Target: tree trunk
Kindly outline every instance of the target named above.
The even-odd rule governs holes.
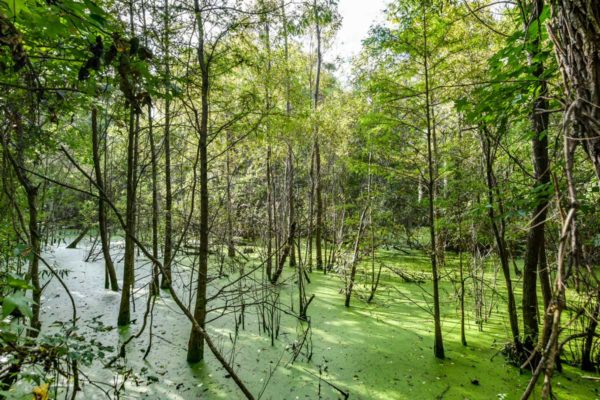
[[[544,73],[544,65],[536,60],[540,53],[541,27],[540,15],[543,9],[543,0],[535,0],[531,5],[531,17],[524,27],[526,33],[531,24],[536,24],[538,28],[538,35],[531,39],[528,57],[529,64],[533,69],[534,76],[539,80],[535,85],[536,96],[531,113],[531,120],[533,133],[532,144],[533,160],[535,173],[536,205],[530,222],[531,226],[528,234],[523,274],[523,296],[522,300],[524,331],[523,343],[526,350],[533,351],[538,339],[539,329],[537,291],[537,278],[540,268],[541,251],[544,247],[544,231],[548,205],[550,198],[548,188],[550,178],[547,131],[548,123],[548,115],[545,111],[549,108],[547,83],[542,80]]]
[[[126,205],[125,250],[124,259],[123,284],[118,317],[118,326],[125,326],[129,324],[131,319],[130,310],[130,302],[134,277],[135,261],[135,244],[133,238],[135,234],[135,213],[136,191],[136,164],[135,160],[136,138],[137,134],[135,121],[136,117],[133,105],[130,105],[129,124],[127,151],[127,172]]]
[[[32,253],[29,269],[29,274],[32,286],[32,297],[33,301],[32,308],[31,329],[28,333],[28,336],[37,337],[41,326],[40,316],[41,304],[41,289],[39,277],[39,255],[41,251],[40,235],[38,230],[37,197],[37,188],[29,183],[26,190],[27,200],[29,211],[29,230],[31,251]]]
[[[39,277],[39,258],[41,250],[41,245],[40,234],[38,228],[38,213],[37,209],[38,187],[31,182],[24,169],[24,161],[23,159],[25,135],[22,118],[19,113],[14,112],[11,116],[17,139],[16,147],[17,151],[16,160],[10,153],[8,147],[8,143],[3,142],[4,150],[10,161],[19,182],[26,194],[29,218],[27,229],[31,255],[29,259],[29,268],[26,277],[31,282],[32,290],[32,316],[30,322],[31,329],[28,330],[27,335],[31,337],[37,337],[41,326],[40,318],[41,300],[41,294],[42,290]]]
[[[581,365],[581,369],[585,371],[596,371],[595,364],[593,361],[591,356],[592,352],[596,329],[598,325],[598,319],[600,312],[600,290],[597,290],[596,303],[592,302],[593,309],[591,313],[589,325],[586,331],[586,335],[583,346],[582,351]]]
[[[351,268],[349,279],[346,287],[345,298],[345,307],[350,307],[351,298],[357,269],[357,265],[359,261],[359,248],[360,242],[364,229],[364,225],[365,216],[368,208],[368,204],[363,210],[360,217],[358,230],[356,239],[354,244],[353,255],[350,266]]]
[[[313,144],[310,156],[310,167],[309,171],[310,179],[309,202],[308,225],[307,239],[306,250],[306,265],[308,266],[309,272],[312,272],[313,260],[313,245],[314,223],[314,215],[315,193],[315,183],[314,150],[314,141]]]
[[[539,254],[539,264],[538,269],[541,289],[542,295],[543,300],[544,310],[547,310],[551,303],[552,297],[551,279],[549,270],[548,268],[546,254],[545,238],[546,237],[542,238],[542,243]]]
[[[549,328],[544,327],[544,331],[550,332],[546,345],[543,350],[543,356],[537,369],[544,372],[544,380],[542,390],[542,399],[550,399],[554,398],[551,384],[559,349],[558,342],[560,332],[561,316],[563,311],[566,307],[566,290],[567,268],[578,267],[579,262],[576,219],[577,211],[577,196],[573,177],[574,155],[578,142],[572,138],[573,132],[567,131],[564,138],[565,173],[567,180],[567,186],[569,209],[562,221],[561,231],[556,266],[556,276],[551,304],[547,309],[545,321],[551,324]],[[537,378],[535,374],[530,381],[526,393],[531,393],[536,383]],[[565,262],[572,265],[566,267]],[[529,397],[524,395],[523,400]]]
[[[323,210],[321,176],[321,162],[319,140],[319,128],[318,113],[320,102],[320,84],[322,63],[321,32],[320,17],[318,12],[317,1],[314,0],[313,4],[315,17],[317,44],[317,66],[314,97],[314,114],[315,118],[314,133],[315,181],[316,211],[315,234],[316,262],[316,266],[317,270],[323,270],[322,238],[323,230]]]
[[[204,31],[204,23],[199,4],[199,0],[194,0],[194,11],[198,30],[199,40],[197,54],[201,72],[201,117],[199,134],[200,158],[200,226],[199,259],[196,298],[194,316],[201,328],[205,330],[206,310],[206,296],[208,272],[208,233],[209,229],[208,218],[209,205],[208,182],[208,155],[207,151],[208,141],[209,84],[209,67],[205,54]],[[192,328],[188,344],[187,361],[193,363],[204,359],[204,338],[197,330]]]
[[[268,279],[272,281],[272,277],[273,257],[272,251],[273,219],[273,194],[271,180],[271,148],[269,145],[267,149],[266,164],[266,174],[267,196],[267,232],[266,236],[267,248],[266,271]]]
[[[227,135],[226,165],[226,189],[227,223],[227,243],[228,257],[232,258],[235,257],[235,246],[233,236],[233,221],[232,217],[233,209],[231,189],[232,184],[231,169],[231,164],[230,149],[229,147],[231,144],[230,132],[228,130]]]
[[[285,264],[287,258],[291,251],[294,246],[293,238],[295,235],[295,225],[291,225],[289,235],[286,240],[285,245],[281,254],[277,262],[277,267],[270,278],[271,284],[276,284],[283,271]],[[302,280],[298,282],[301,287],[303,284]],[[303,292],[302,288],[300,292]]]
[[[288,171],[288,234],[290,237],[290,242],[292,243],[290,251],[290,258],[289,265],[292,267],[296,266],[295,247],[293,244],[294,242],[295,230],[295,212],[294,189],[294,176],[293,153],[291,144],[288,143],[288,156],[287,154]]]
[[[148,128],[149,141],[151,154],[151,169],[152,177],[151,181],[152,185],[152,251],[154,259],[158,259],[158,228],[159,211],[158,190],[158,163],[154,138],[152,114],[152,105],[148,104],[147,108]],[[157,295],[159,291],[160,283],[160,276],[158,264],[154,263],[152,265],[152,294]]]
[[[441,359],[445,358],[441,326],[441,322],[439,292],[439,283],[437,259],[436,231],[435,216],[435,191],[436,181],[434,153],[434,142],[432,120],[431,116],[432,107],[429,77],[428,35],[427,26],[426,4],[423,3],[423,42],[425,89],[425,101],[427,129],[426,128],[427,142],[428,180],[427,182],[429,203],[428,206],[430,238],[430,252],[433,287],[433,295],[434,307],[433,311],[434,323],[434,356]]]
[[[90,230],[90,226],[85,226],[78,236],[68,245],[67,244],[66,248],[71,249],[76,249],[78,245],[85,236],[89,231]]]
[[[573,131],[585,150],[593,165],[597,178],[600,179],[600,120],[600,3],[596,0],[551,0],[552,10],[552,20],[549,26],[550,36],[554,43],[556,55],[566,91],[565,110],[569,110],[565,116]]]
[[[172,210],[173,204],[171,174],[171,155],[170,108],[171,101],[170,80],[170,44],[169,31],[170,25],[169,0],[164,0],[164,35],[163,39],[165,55],[165,71],[166,87],[168,91],[165,100],[164,116],[165,114],[164,131],[165,184],[165,205],[164,222],[165,224],[163,257],[164,271],[164,275],[161,282],[161,289],[167,289],[171,280],[172,250]]]
[[[508,313],[513,342],[516,350],[520,352],[522,347],[519,335],[518,319],[515,299],[510,272],[510,265],[504,235],[504,229],[498,228],[497,218],[495,214],[495,207],[496,201],[494,198],[494,191],[496,188],[496,181],[493,169],[493,162],[494,154],[492,154],[491,139],[488,132],[485,128],[482,137],[483,150],[485,158],[487,191],[489,206],[487,207],[488,211],[488,215],[496,243],[507,290],[508,306]]]
[[[461,329],[461,343],[463,346],[467,346],[467,343],[465,329],[465,283],[463,263],[463,253],[461,248],[459,251],[459,269],[460,277],[459,275],[460,281],[460,301],[461,319],[460,323]]]
[[[291,81],[289,65],[289,42],[288,38],[289,34],[288,29],[288,23],[285,8],[286,7],[285,0],[281,0],[281,4],[284,44],[285,70],[285,86],[286,108],[286,116],[290,121],[292,116],[291,91]],[[288,234],[292,233],[292,227],[295,226],[295,212],[294,189],[294,174],[293,151],[291,139],[288,140],[287,147],[288,189]],[[291,237],[291,241],[292,245],[290,251],[290,258],[289,265],[292,267],[296,266],[295,246],[293,245],[294,241],[294,237]]]
[[[98,200],[98,223],[102,249],[105,265],[106,275],[108,279],[105,283],[105,288],[108,289],[110,284],[111,290],[118,291],[119,289],[115,267],[110,252],[110,246],[107,228],[106,208],[105,199],[100,196]],[[91,115],[92,121],[92,153],[96,182],[99,187],[99,192],[106,193],[102,172],[99,151],[99,145],[100,141],[97,120],[97,109],[93,106]]]

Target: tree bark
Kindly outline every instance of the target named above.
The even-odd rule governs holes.
[[[151,169],[152,177],[151,181],[152,185],[152,245],[153,257],[157,260],[159,251],[158,247],[159,211],[158,188],[158,163],[154,138],[152,114],[152,105],[148,104],[147,108],[148,128],[148,132],[151,155]],[[152,292],[155,296],[158,294],[160,285],[160,272],[156,263],[153,263],[152,268]]]
[[[287,156],[288,172],[288,229],[289,241],[291,242],[290,257],[289,265],[292,267],[296,266],[295,247],[293,244],[295,235],[295,212],[294,189],[294,176],[293,153],[291,144],[288,143],[288,152]]]
[[[467,343],[465,329],[465,283],[463,263],[463,253],[462,248],[459,251],[459,270],[460,276],[459,274],[460,284],[460,301],[461,319],[460,323],[461,329],[461,343],[463,346],[467,346]]]
[[[126,199],[126,214],[124,267],[123,276],[123,284],[118,317],[118,326],[125,326],[129,324],[131,319],[130,310],[130,302],[134,277],[135,259],[135,245],[133,238],[135,235],[135,230],[136,176],[137,174],[135,156],[137,130],[135,121],[136,117],[133,105],[130,105],[127,151],[127,176]]]
[[[350,307],[351,298],[357,270],[357,265],[359,261],[359,250],[360,242],[364,229],[364,222],[367,210],[369,208],[367,204],[363,210],[360,217],[358,230],[356,239],[354,244],[353,255],[350,266],[351,270],[345,293],[345,307]]]
[[[8,143],[3,141],[4,150],[10,161],[19,182],[25,192],[27,201],[28,211],[28,224],[27,226],[29,243],[31,255],[29,259],[29,268],[26,277],[31,283],[32,289],[32,316],[30,320],[30,328],[26,334],[31,337],[37,337],[41,326],[40,316],[41,302],[41,295],[42,289],[40,284],[39,269],[39,257],[41,250],[41,244],[40,235],[38,227],[38,211],[37,207],[38,197],[38,186],[34,185],[26,173],[23,156],[25,143],[25,135],[22,117],[18,112],[11,113],[12,121],[17,138],[15,145],[17,151],[16,158],[12,156],[8,148]]]
[[[499,228],[495,211],[495,205],[497,200],[494,197],[494,191],[496,188],[496,179],[494,174],[493,165],[492,140],[489,136],[489,132],[484,128],[482,139],[483,149],[485,160],[486,172],[487,193],[489,205],[488,206],[488,215],[496,243],[506,286],[508,302],[508,313],[513,342],[516,350],[520,352],[522,348],[519,333],[518,319],[515,299],[510,272],[510,265],[504,235],[504,229]]]
[[[435,193],[436,179],[434,153],[434,141],[432,121],[432,107],[430,85],[429,55],[426,4],[423,2],[423,66],[425,81],[425,101],[427,130],[426,128],[427,143],[428,181],[427,181],[429,205],[428,205],[430,240],[430,253],[432,273],[433,289],[433,297],[434,307],[433,311],[434,323],[434,356],[442,360],[445,356],[441,326],[440,304],[439,295],[439,281],[437,259],[436,231],[435,216]]]
[[[71,249],[76,249],[78,245],[85,236],[89,231],[90,230],[90,226],[88,225],[83,228],[79,234],[70,244],[66,246],[66,248]]]
[[[161,289],[167,289],[168,285],[167,281],[171,281],[172,249],[172,210],[173,204],[172,189],[171,166],[171,134],[170,130],[171,120],[170,107],[171,103],[170,62],[170,36],[169,38],[170,21],[169,0],[164,0],[164,17],[163,21],[164,29],[164,33],[163,42],[165,54],[165,85],[167,89],[167,95],[164,102],[164,113],[165,117],[164,128],[164,142],[165,176],[165,189],[164,236],[163,262],[165,275],[162,276]]]
[[[523,275],[523,292],[522,305],[524,329],[523,343],[526,350],[533,351],[538,340],[539,329],[537,291],[537,281],[544,238],[545,223],[548,205],[550,198],[548,190],[550,178],[547,131],[548,123],[548,90],[546,82],[542,80],[546,69],[541,61],[536,61],[540,53],[541,29],[542,28],[540,18],[543,8],[543,0],[535,0],[530,4],[531,13],[528,21],[524,21],[524,30],[527,34],[531,25],[536,24],[538,28],[536,37],[528,39],[529,43],[528,60],[529,64],[533,69],[533,74],[538,80],[534,85],[534,91],[536,95],[531,112],[533,161],[535,173],[534,191],[536,198],[536,205],[532,215],[527,241]]]
[[[591,357],[595,336],[596,329],[598,325],[598,319],[600,312],[600,290],[597,290],[596,301],[592,303],[593,310],[592,310],[589,324],[586,330],[586,335],[582,349],[581,365],[581,369],[585,371],[596,371],[596,366]]]
[[[295,225],[295,211],[294,188],[294,166],[293,151],[291,139],[289,139],[287,146],[288,189],[288,231],[292,245],[290,251],[290,256],[289,265],[292,267],[296,266],[296,259],[293,233]],[[289,34],[287,24],[287,18],[285,10],[285,0],[281,0],[281,4],[283,28],[284,46],[285,68],[285,86],[286,108],[286,116],[290,121],[292,116],[291,91],[291,81],[289,65],[289,43],[288,38]]]
[[[287,238],[280,257],[277,262],[277,267],[269,279],[272,284],[276,284],[283,271],[285,264],[287,258],[291,251],[294,246],[293,238],[295,234],[295,225],[290,226],[290,232],[288,238]],[[299,282],[299,286],[303,285],[302,278]],[[298,276],[301,277],[301,274]]]
[[[320,17],[316,0],[314,0],[313,5],[316,28],[317,46],[317,66],[314,97],[314,115],[315,119],[314,132],[314,149],[315,185],[316,207],[315,238],[316,260],[316,266],[317,270],[323,270],[322,238],[323,228],[323,209],[321,179],[321,162],[319,140],[319,130],[318,113],[320,102],[320,86],[322,62],[321,33]]]
[[[549,32],[555,48],[555,52],[562,75],[566,92],[565,117],[567,123],[571,125],[574,135],[579,139],[593,165],[597,178],[600,179],[600,116],[600,3],[596,0],[551,0],[552,12],[552,19],[549,25]]]
[[[199,0],[194,0],[194,12],[198,29],[199,40],[197,51],[197,56],[201,73],[201,116],[199,133],[200,159],[200,227],[198,273],[196,297],[194,312],[194,317],[202,329],[205,329],[206,311],[206,296],[208,272],[208,233],[209,229],[208,218],[209,207],[208,178],[208,155],[207,151],[208,141],[209,84],[209,65],[205,53],[204,30],[204,23],[200,7]],[[204,338],[197,329],[192,328],[188,344],[187,361],[193,363],[204,359]]]
[[[105,288],[108,289],[110,284],[111,290],[118,291],[119,289],[115,267],[110,252],[110,246],[107,228],[106,206],[103,198],[99,195],[98,202],[98,223],[100,235],[102,251],[105,263],[106,275],[108,279],[105,283]],[[93,106],[91,115],[92,133],[92,152],[95,175],[97,184],[101,187],[101,191],[105,192],[104,181],[102,173],[100,155],[99,153],[100,141],[97,120],[97,108]]]
[[[231,187],[232,187],[231,166],[230,148],[229,147],[231,143],[230,133],[228,130],[227,135],[226,165],[226,189],[227,223],[227,243],[228,257],[232,258],[235,257],[235,246],[233,236],[233,209]]]
[[[26,189],[27,200],[29,211],[29,229],[30,243],[32,255],[29,267],[29,274],[32,286],[32,297],[33,301],[32,308],[32,317],[30,323],[32,330],[28,330],[28,336],[33,337],[37,337],[41,328],[40,314],[41,306],[41,288],[39,276],[39,255],[41,251],[41,246],[40,237],[38,229],[37,198],[37,188],[29,182]]]
[[[272,281],[273,254],[272,250],[273,234],[273,197],[271,171],[271,147],[268,145],[266,160],[266,175],[267,197],[267,231],[266,235],[267,249],[266,271],[268,279]]]

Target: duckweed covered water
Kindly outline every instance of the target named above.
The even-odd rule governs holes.
[[[442,361],[433,358],[433,321],[427,310],[427,284],[402,283],[385,271],[373,305],[358,299],[368,290],[360,284],[350,310],[343,306],[343,280],[313,272],[308,291],[316,297],[309,308],[312,330],[312,360],[301,357],[292,365],[291,348],[301,330],[300,323],[290,315],[282,314],[280,336],[273,347],[267,334],[259,334],[257,311],[251,308],[245,314],[245,330],[241,331],[232,353],[235,315],[227,315],[211,323],[208,330],[256,396],[265,399],[337,399],[343,397],[335,387],[350,394],[349,399],[519,399],[530,376],[507,364],[500,352],[509,335],[502,299],[481,333],[470,316],[467,320],[467,348],[460,344],[459,313],[453,287],[447,280],[442,284],[443,314],[443,329],[447,359]],[[241,393],[210,353],[203,364],[189,365],[185,360],[190,324],[167,294],[163,293],[156,304],[152,329],[154,334],[151,352],[146,360],[141,360],[148,343],[148,331],[128,346],[126,364],[134,374],[127,380],[125,393],[120,398],[141,399],[241,399]],[[104,273],[102,262],[83,262],[88,250],[56,248],[46,256],[60,268],[70,271],[66,279],[77,303],[82,334],[115,347],[141,327],[145,305],[145,278],[137,281],[135,323],[127,329],[115,328],[120,295],[103,289]],[[587,400],[599,398],[600,383],[581,378],[581,371],[566,366],[563,373],[556,375],[554,382],[555,394],[561,399]],[[68,321],[71,314],[68,298],[55,281],[45,291],[42,315],[46,326],[57,320]],[[414,271],[428,271],[427,258],[417,254],[406,255],[382,254],[387,263]],[[84,372],[106,391],[113,385],[119,385],[122,378],[97,364]],[[87,384],[80,398],[93,399],[107,398],[97,387]],[[289,305],[295,289],[292,284],[282,291],[282,303]],[[149,264],[140,258],[138,276],[149,275]],[[180,288],[190,275],[184,273],[176,279]],[[118,274],[122,276],[122,264],[118,263]],[[471,298],[466,305],[471,314]],[[102,324],[101,332],[92,329]]]

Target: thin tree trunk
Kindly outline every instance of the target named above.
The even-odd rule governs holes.
[[[294,189],[294,176],[293,153],[291,144],[288,143],[288,152],[287,156],[288,172],[288,233],[290,240],[292,244],[290,251],[290,260],[289,265],[292,267],[296,266],[295,246],[293,246],[295,233],[295,212]]]
[[[266,234],[267,250],[266,270],[268,279],[271,280],[273,272],[273,259],[275,256],[277,262],[277,256],[273,252],[273,243],[275,239],[275,248],[278,248],[276,237],[276,232],[275,220],[276,216],[275,209],[275,199],[274,180],[272,172],[271,160],[272,152],[270,141],[270,122],[271,102],[270,86],[271,72],[271,56],[270,27],[264,1],[260,0],[260,5],[263,11],[262,20],[264,27],[261,37],[263,39],[266,52],[265,81],[264,85],[266,121],[265,122],[265,134],[267,143],[266,166],[266,180],[267,200],[266,204],[267,210],[267,230]]]
[[[582,349],[581,364],[581,369],[585,371],[596,371],[596,366],[591,356],[594,342],[596,329],[598,325],[598,319],[600,312],[600,290],[597,290],[596,302],[592,302],[593,310],[589,319],[590,321],[588,326],[586,330],[586,335]]]
[[[266,239],[267,245],[267,254],[266,267],[267,277],[271,280],[272,276],[273,256],[272,252],[273,218],[273,209],[272,205],[273,201],[273,194],[271,182],[271,149],[269,145],[267,149],[266,165],[267,205],[267,235]]]
[[[494,198],[494,191],[496,187],[496,181],[493,169],[493,156],[491,146],[491,139],[488,132],[484,129],[484,133],[482,139],[486,168],[486,177],[488,200],[490,205],[488,208],[488,214],[497,246],[502,269],[506,285],[508,304],[508,313],[513,342],[516,350],[520,353],[522,347],[519,335],[518,319],[517,314],[515,298],[510,273],[510,265],[504,237],[504,230],[498,227],[497,218],[495,214],[495,207],[496,201]]]
[[[226,167],[226,189],[227,223],[227,243],[228,257],[232,258],[235,257],[235,246],[233,236],[233,220],[232,216],[233,210],[232,198],[231,189],[232,184],[231,169],[230,144],[231,142],[230,133],[228,130],[227,135]]]
[[[353,254],[350,267],[351,269],[349,279],[346,287],[345,296],[345,307],[350,307],[351,298],[357,269],[357,265],[359,261],[359,247],[361,238],[364,230],[366,213],[369,207],[367,203],[362,212],[360,217],[358,230],[354,245]]]
[[[132,294],[135,276],[135,250],[136,218],[137,186],[137,178],[139,115],[136,111],[136,104],[129,103],[129,123],[127,149],[127,173],[126,196],[126,216],[125,239],[124,269],[123,274],[123,285],[117,322],[118,326],[124,326],[129,325],[131,318],[130,304],[132,299]],[[129,1],[130,33],[131,37],[135,37],[135,32],[133,6],[133,1]]]
[[[152,114],[152,107],[149,103],[147,107],[148,121],[148,131],[151,155],[152,190],[152,249],[154,258],[158,260],[159,246],[158,242],[159,216],[158,183],[158,163],[154,138]],[[160,284],[160,274],[158,266],[153,262],[152,271],[152,292],[154,295],[158,295]]]
[[[462,247],[459,251],[459,270],[460,276],[459,274],[460,282],[460,303],[461,319],[460,323],[461,327],[461,343],[463,346],[467,346],[467,343],[465,329],[465,283],[463,263],[463,254]],[[459,235],[460,238],[460,232]]]
[[[306,251],[306,255],[305,260],[309,270],[309,272],[312,272],[313,260],[313,245],[314,223],[314,214],[315,192],[315,178],[314,155],[314,141],[313,143],[310,156],[310,168],[309,172],[310,178],[309,203],[308,224],[307,240]]]
[[[128,138],[127,149],[127,176],[126,199],[126,214],[124,268],[123,275],[123,284],[118,317],[118,326],[125,326],[129,324],[131,319],[130,306],[132,288],[133,284],[135,263],[135,245],[133,238],[135,235],[135,227],[136,175],[135,158],[136,138],[137,134],[135,121],[136,117],[133,105],[130,105]]]
[[[539,254],[540,259],[538,269],[541,289],[544,306],[544,310],[547,310],[550,305],[552,299],[552,295],[551,280],[549,269],[547,262],[546,253],[545,238],[543,238],[542,243]]]
[[[134,183],[135,200],[133,206],[134,231],[139,233],[140,237],[145,233],[140,228],[141,222],[141,218],[138,218],[137,211],[138,205],[142,198],[142,191],[138,189],[139,179],[142,175],[138,175],[139,167],[139,155],[140,147],[139,143],[140,123],[140,113],[136,112],[135,117],[134,164],[134,178],[133,185]],[[141,253],[139,247],[134,245],[134,253],[139,257]],[[133,274],[131,279],[132,285],[135,283],[135,277]],[[135,268],[131,270],[134,275]]]
[[[39,255],[41,251],[40,236],[38,230],[37,197],[37,188],[29,183],[26,188],[27,202],[29,210],[29,231],[31,251],[32,253],[29,269],[29,275],[31,280],[33,305],[32,303],[32,317],[30,322],[32,330],[28,330],[28,336],[37,337],[41,326],[40,316],[41,304],[41,288],[39,276]]]
[[[290,121],[292,116],[291,91],[291,80],[289,66],[289,50],[287,18],[285,10],[285,0],[281,0],[283,27],[285,66],[285,78],[286,116]],[[295,211],[294,188],[294,174],[293,151],[291,139],[288,142],[287,146],[288,189],[288,234],[292,235],[292,231],[295,224]],[[289,265],[292,267],[296,266],[295,246],[293,245],[295,237],[291,236],[292,245],[290,251],[290,260]]]
[[[320,17],[316,0],[314,0],[313,5],[316,28],[317,48],[317,65],[314,98],[314,113],[315,117],[314,134],[314,153],[315,181],[316,211],[315,234],[316,262],[316,266],[317,270],[323,270],[322,238],[323,230],[323,207],[322,196],[321,173],[321,163],[319,139],[319,129],[318,114],[320,102],[320,86],[322,62],[321,33]]]
[[[209,67],[205,53],[204,30],[204,23],[200,7],[199,0],[194,0],[194,10],[198,31],[199,39],[197,51],[197,56],[200,67],[201,77],[201,117],[199,134],[200,156],[200,227],[199,262],[196,297],[194,312],[194,317],[202,329],[205,329],[206,312],[206,296],[208,272],[208,233],[209,229],[208,220],[209,205],[208,180],[208,155],[207,151],[208,141],[209,84]],[[204,338],[197,329],[192,328],[188,344],[187,362],[198,362],[204,358]]]
[[[285,264],[287,258],[290,253],[292,248],[294,247],[294,243],[292,239],[295,235],[295,225],[290,226],[290,232],[288,237],[286,240],[285,245],[281,254],[277,262],[277,267],[270,278],[269,278],[272,284],[276,284],[283,271]],[[299,285],[303,285],[303,283],[299,281]],[[303,292],[302,288],[300,292]]]
[[[371,267],[371,293],[366,303],[371,303],[374,297],[379,284],[382,269],[382,265],[380,265],[377,273],[375,273],[375,263],[376,257],[375,250],[375,230],[373,224],[373,207],[372,184],[371,161],[372,163],[372,152],[370,148],[368,159],[368,188],[367,192],[369,205],[369,215],[370,237]],[[332,247],[332,257],[335,246],[334,244]],[[370,145],[370,138],[369,136],[369,147]]]
[[[542,355],[526,389],[520,400],[527,400],[533,392],[539,377],[543,371],[544,377],[541,399],[554,399],[552,392],[552,378],[559,350],[558,341],[561,328],[561,315],[566,306],[566,286],[565,282],[567,275],[565,261],[571,264],[568,268],[577,267],[579,262],[576,220],[577,208],[577,198],[573,176],[574,153],[578,143],[570,129],[565,134],[563,139],[565,162],[565,173],[567,180],[567,188],[569,204],[568,213],[561,209],[561,227],[556,269],[556,276],[551,304],[546,310],[544,322],[550,326],[544,326],[544,335],[549,332],[548,338],[542,350]]]
[[[171,174],[171,142],[170,121],[171,117],[170,108],[171,101],[170,78],[170,44],[169,31],[170,27],[169,0],[164,0],[164,35],[163,39],[165,55],[165,73],[166,87],[168,91],[165,99],[165,103],[164,113],[165,117],[164,128],[164,147],[165,169],[165,204],[164,223],[165,223],[163,259],[165,275],[162,279],[161,284],[161,289],[167,289],[168,285],[167,281],[171,281],[172,249],[172,210],[173,204]]]
[[[105,283],[105,288],[108,289],[110,284],[111,290],[118,291],[119,289],[115,267],[110,252],[110,246],[107,229],[107,224],[105,200],[100,196],[98,200],[98,223],[106,273],[108,279]],[[97,109],[93,106],[91,115],[92,133],[92,152],[95,175],[97,184],[101,187],[100,191],[105,192],[104,181],[102,173],[99,151],[99,145],[100,141],[97,120]]]
[[[428,34],[427,21],[426,4],[423,2],[423,13],[424,65],[425,87],[425,99],[427,131],[428,182],[427,180],[429,202],[428,206],[430,235],[430,251],[433,287],[433,295],[434,307],[433,311],[434,323],[434,356],[441,359],[445,358],[441,326],[441,322],[439,292],[439,281],[437,259],[435,212],[435,186],[436,184],[434,152],[434,141],[431,112],[432,108],[430,91]]]
[[[158,157],[154,140],[153,120],[152,109],[152,104],[148,101],[147,108],[148,133],[151,155],[151,185],[152,206],[151,219],[152,245],[153,255],[154,259],[158,259],[158,246],[159,212],[158,189]],[[152,278],[151,291],[152,295],[158,295],[160,288],[160,272],[157,264],[153,261],[152,268]],[[148,40],[148,36],[146,20],[146,13],[145,2],[141,1],[142,21],[142,30],[146,47],[149,47]]]
[[[40,235],[38,227],[38,212],[37,208],[38,194],[38,186],[34,185],[26,174],[23,159],[25,134],[21,115],[15,112],[12,115],[14,129],[17,136],[17,144],[16,142],[17,153],[16,160],[9,151],[8,143],[3,142],[5,154],[9,159],[19,182],[26,194],[29,220],[27,227],[31,256],[29,259],[29,268],[26,277],[31,282],[32,290],[32,316],[30,320],[30,328],[26,334],[31,337],[37,337],[41,326],[40,318],[41,300],[41,295],[42,289],[40,284],[39,269],[39,256],[41,249],[41,244]]]
[[[71,249],[76,249],[78,245],[85,236],[89,231],[90,230],[90,226],[88,225],[83,228],[80,233],[70,244],[66,246],[66,248]]]
[[[537,343],[539,331],[537,291],[537,277],[540,272],[541,251],[544,247],[543,243],[546,217],[549,200],[548,187],[550,180],[547,130],[548,124],[548,91],[546,82],[542,80],[545,69],[543,64],[536,60],[540,51],[540,37],[542,28],[540,18],[544,6],[542,0],[534,0],[531,5],[531,15],[524,27],[525,33],[533,23],[538,27],[538,35],[530,41],[528,58],[529,64],[533,69],[533,74],[539,81],[535,86],[536,97],[531,114],[531,119],[533,134],[532,142],[533,160],[535,172],[535,187],[538,193],[537,204],[533,212],[527,241],[523,275],[523,296],[522,300],[524,331],[523,343],[526,350],[533,351]]]

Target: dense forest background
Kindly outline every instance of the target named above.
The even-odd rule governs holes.
[[[341,23],[337,0],[0,0],[0,303],[0,398],[172,398],[324,399],[483,398],[598,398],[600,288],[597,271],[600,259],[600,4],[594,0],[390,0],[381,23],[374,25],[348,72],[328,55]]]

